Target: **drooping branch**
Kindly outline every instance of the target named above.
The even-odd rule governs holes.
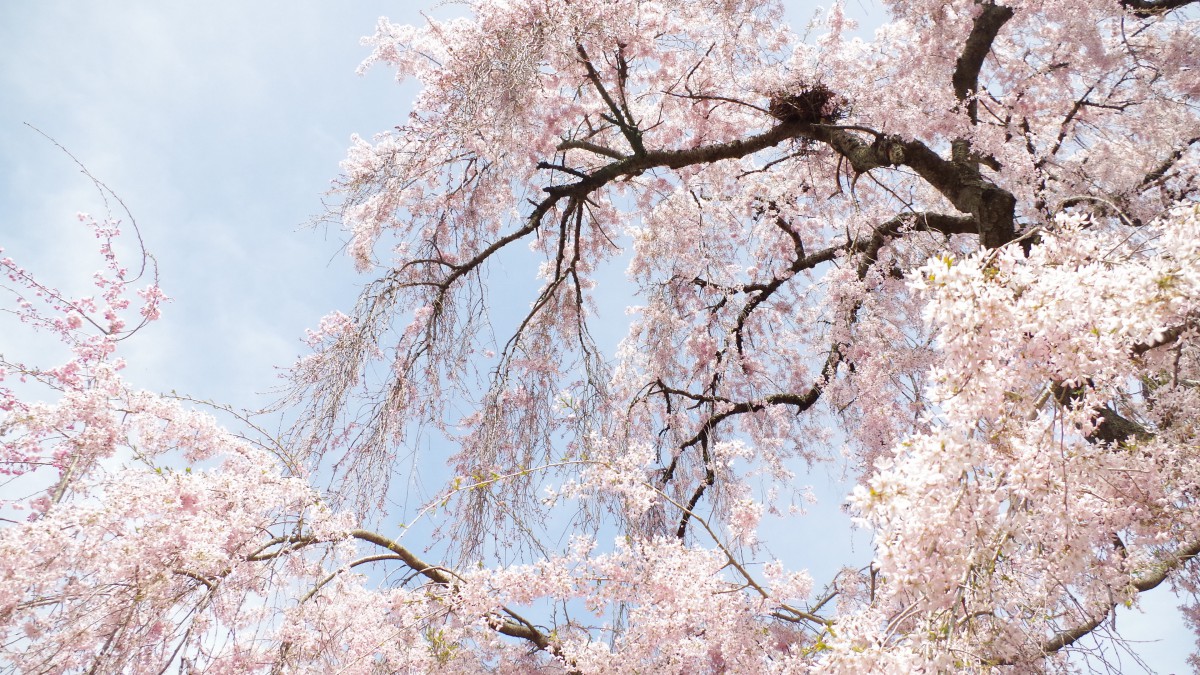
[[[874,247],[876,252],[884,240],[898,235],[906,229],[917,231],[936,231],[948,236],[954,234],[972,234],[978,231],[977,221],[973,218],[948,215],[934,212],[900,214],[879,226],[870,238],[854,239],[840,245],[831,246],[806,256],[796,236],[785,226],[781,226],[796,242],[798,256],[786,270],[764,283],[746,285],[742,290],[753,294],[740,311],[734,331],[737,351],[742,354],[744,327],[752,312],[801,271],[813,269],[818,265],[835,259],[838,255],[863,253]]]
[[[749,315],[764,301],[797,273],[846,254],[860,254],[856,272],[859,279],[865,278],[885,243],[905,230],[934,231],[947,235],[973,233],[977,230],[974,218],[935,213],[905,213],[897,216],[876,227],[871,236],[828,247],[807,256],[799,256],[783,274],[776,275],[769,283],[742,287],[744,291],[754,293],[740,311],[735,329],[735,347],[742,352],[742,332]],[[700,446],[706,467],[705,477],[694,491],[681,518],[675,535],[681,539],[685,536],[691,511],[716,480],[708,465],[707,448],[714,430],[721,424],[732,417],[761,411],[769,406],[780,405],[795,406],[797,414],[807,411],[818,401],[843,359],[843,345],[833,343],[819,377],[808,390],[800,394],[782,393],[770,395],[755,401],[734,402],[715,394],[697,394],[669,387],[660,381],[656,384],[658,391],[666,395],[676,394],[701,403],[720,405],[720,410],[711,414],[692,437],[682,443],[660,478],[660,487],[672,481],[680,459],[689,448]],[[853,322],[861,302],[850,308],[847,320]],[[803,246],[797,245],[797,253],[803,253]]]
[[[391,552],[413,571],[424,576],[439,585],[452,589],[456,585],[452,575],[444,568],[427,563],[396,541],[373,532],[361,529],[350,531],[349,536],[379,546]],[[489,623],[498,633],[527,641],[540,651],[545,651],[562,659],[561,647],[554,640],[507,608],[501,610],[515,620],[504,619],[498,616],[491,617]]]
[[[1150,591],[1162,584],[1174,572],[1193,560],[1200,556],[1200,538],[1185,546],[1158,563],[1144,575],[1129,585],[1139,593]],[[1041,645],[1041,653],[1045,655],[1053,654],[1069,647],[1096,630],[1108,620],[1118,605],[1114,602],[1102,613],[1073,628],[1058,632]],[[998,666],[1007,666],[1016,665],[1014,660],[1006,658],[985,659],[985,665]]]
[[[439,284],[444,292],[448,291],[451,285],[457,280],[477,268],[487,259],[506,246],[522,239],[533,232],[539,227],[545,215],[556,205],[560,197],[552,193],[551,196],[539,202],[522,227],[497,240],[491,244],[467,261],[453,266],[450,274]]]
[[[675,535],[681,539],[685,536],[692,511],[709,487],[715,484],[715,475],[711,469],[708,449],[714,429],[729,418],[763,410],[769,406],[782,405],[794,406],[798,414],[809,410],[820,398],[824,390],[832,379],[843,356],[840,348],[835,344],[830,351],[820,375],[811,387],[802,394],[779,393],[767,396],[757,401],[743,402],[729,406],[707,418],[693,437],[681,444],[660,478],[660,486],[664,486],[672,480],[680,458],[689,448],[699,445],[702,449],[702,460],[705,465],[705,478],[695,489],[681,518]]]
[[[724,543],[707,520],[692,511],[690,506],[686,507],[673,499],[659,488],[648,486],[655,490],[661,498],[681,511],[688,517],[698,522],[709,535],[718,548],[726,557],[727,564],[739,573],[748,587],[752,589],[764,600],[778,602],[762,585],[758,583],[745,567]],[[808,611],[798,609],[785,603],[779,603],[779,609],[772,612],[771,616],[790,622],[806,622],[830,627],[834,622],[816,614],[820,606]]]

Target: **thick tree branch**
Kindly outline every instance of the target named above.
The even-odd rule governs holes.
[[[994,40],[1005,23],[1013,17],[1014,13],[1012,9],[1006,6],[1000,6],[989,1],[983,3],[979,15],[975,18],[973,26],[962,52],[958,58],[952,77],[952,82],[956,96],[960,102],[966,102],[968,113],[972,122],[977,122],[978,103],[973,96],[978,87],[978,77],[984,61]]]
[[[913,169],[918,175],[950,201],[959,211],[972,215],[976,220],[981,243],[985,248],[996,248],[1013,240],[1016,235],[1014,216],[1016,201],[1012,194],[983,178],[972,161],[955,161],[944,159],[922,142],[894,136],[878,135],[870,145],[847,131],[825,125],[806,125],[801,132],[805,137],[825,143],[849,162],[856,173],[865,173],[877,168],[902,165]]]
[[[450,265],[450,274],[440,281],[430,282],[441,290],[439,297],[446,294],[456,281],[465,276],[502,248],[523,238],[538,229],[545,217],[561,199],[573,197],[581,201],[590,193],[623,176],[634,176],[655,168],[676,168],[747,156],[801,135],[801,124],[779,124],[760,134],[743,139],[682,150],[649,151],[608,164],[584,176],[577,182],[561,185],[552,185],[543,189],[549,195],[537,204],[523,226],[492,243],[464,262]],[[614,155],[597,146],[575,142],[564,142],[564,146],[591,150],[606,155]],[[447,264],[437,261],[430,261],[442,265]]]
[[[1095,428],[1085,437],[1089,443],[1113,443],[1118,444],[1134,440],[1144,441],[1153,438],[1153,434],[1142,425],[1121,415],[1109,405],[1095,407],[1092,412],[1096,417]],[[1090,380],[1079,386],[1070,388],[1059,382],[1052,383],[1050,391],[1060,405],[1071,406],[1083,398],[1085,391],[1091,384]]]
[[[574,149],[585,150],[597,154],[609,157],[619,161],[627,159],[627,156],[615,150],[583,140],[566,140],[556,145],[556,150],[562,151]]]
[[[1149,18],[1162,15],[1172,10],[1184,7],[1198,0],[1121,0],[1122,6],[1131,11],[1132,15],[1142,18]]]
[[[1196,326],[1196,317],[1190,317],[1188,321],[1166,329],[1155,340],[1136,344],[1132,349],[1132,355],[1136,357],[1141,356],[1152,350],[1172,343],[1182,336],[1185,331]]]
[[[1153,438],[1154,434],[1142,425],[1121,415],[1108,404],[1093,410],[1097,417],[1096,426],[1086,438],[1091,443],[1105,442],[1118,444],[1132,440],[1145,441]],[[1135,358],[1143,356],[1149,351],[1175,342],[1189,329],[1195,326],[1194,320],[1189,320],[1165,330],[1155,340],[1136,344],[1131,350],[1130,355]],[[1090,386],[1090,381],[1074,388],[1068,388],[1061,382],[1052,383],[1051,392],[1058,403],[1068,407],[1082,398],[1085,387]]]
[[[391,551],[411,569],[438,584],[448,586],[454,585],[453,579],[445,572],[443,568],[426,563],[397,542],[391,539],[370,531],[360,529],[349,532],[350,537],[373,544]]]
[[[760,134],[723,143],[704,145],[686,149],[649,151],[608,164],[592,172],[588,177],[574,183],[545,187],[545,191],[553,196],[571,196],[582,197],[602,187],[613,180],[625,176],[634,176],[656,168],[670,168],[675,169],[698,164],[711,163],[727,159],[740,158],[779,144],[784,141],[802,136],[803,125],[791,123],[781,123]]]

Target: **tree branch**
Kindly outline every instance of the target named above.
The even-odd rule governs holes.
[[[1139,190],[1145,188],[1162,179],[1166,174],[1193,144],[1200,142],[1200,135],[1187,140],[1182,146],[1173,151],[1169,157],[1152,170],[1145,175],[1138,186]]]
[[[426,563],[396,541],[370,531],[360,529],[351,531],[348,536],[385,548],[393,553],[411,569],[438,584],[452,588],[456,585],[444,568]],[[504,635],[529,641],[538,651],[545,651],[559,658],[564,658],[559,645],[548,636],[529,623],[503,619],[497,616],[491,622],[496,631]],[[518,616],[506,607],[501,609],[510,616]]]
[[[1170,556],[1155,566],[1151,573],[1130,585],[1140,593],[1151,590],[1162,584],[1173,572],[1200,555],[1200,538]],[[1056,633],[1041,646],[1041,654],[1050,655],[1070,646],[1097,629],[1110,617],[1117,605],[1113,603],[1102,615],[1095,617],[1076,627]],[[1016,665],[1015,660],[1004,658],[984,660],[985,665],[998,666],[1007,666]]]
[[[957,60],[952,80],[956,96],[960,102],[967,102],[967,111],[973,123],[977,121],[977,102],[972,98],[968,100],[978,88],[978,77],[984,61],[996,36],[1005,23],[1013,17],[1014,13],[1012,9],[1006,6],[999,6],[989,1],[982,4],[982,9],[976,18],[963,50]]]
[[[627,159],[627,157],[619,152],[597,144],[586,141],[578,140],[566,140],[556,145],[556,150],[561,151],[574,149],[585,150],[597,154],[603,155],[619,161]]]
[[[1149,18],[1163,15],[1172,10],[1184,7],[1197,1],[1195,0],[1121,0],[1122,6],[1131,11],[1132,14],[1140,18]]]
[[[585,49],[581,43],[576,43],[576,49],[586,69],[588,78],[612,113],[613,117],[612,121],[618,126],[629,143],[635,155],[645,155],[645,149],[641,137],[641,133],[632,117],[615,102],[603,84],[598,72],[593,65]]]
[[[981,243],[986,248],[996,248],[1013,240],[1016,235],[1014,217],[1016,200],[1012,194],[982,177],[972,162],[946,160],[920,141],[880,135],[870,145],[847,131],[824,125],[806,125],[801,130],[803,136],[826,144],[848,161],[855,172],[861,174],[877,168],[902,165],[912,168],[919,176],[951,202],[960,212],[972,215],[976,220]]]
[[[693,492],[675,533],[678,538],[684,538],[692,511],[703,495],[715,483],[715,476],[708,466],[707,446],[715,427],[730,417],[760,411],[771,405],[793,405],[798,413],[806,411],[815,404],[834,375],[838,364],[844,359],[840,344],[833,344],[820,376],[804,394],[778,393],[757,400],[735,403],[717,395],[696,394],[668,387],[660,381],[656,384],[663,393],[680,395],[702,403],[723,403],[726,408],[709,416],[690,439],[682,443],[660,478],[660,485],[665,486],[673,477],[682,453],[692,446],[699,445],[703,448],[703,460],[706,465],[705,477]],[[908,213],[896,216],[875,229],[871,237],[827,248],[796,260],[789,269],[794,273],[832,259],[842,251],[863,254],[857,268],[858,278],[863,279],[876,259],[879,251],[889,238],[896,236],[906,227],[922,230],[933,230],[948,234],[967,234],[976,232],[975,219],[935,213]],[[757,288],[758,293],[748,301],[739,314],[735,338],[738,351],[742,348],[741,332],[750,313],[766,298],[790,278],[777,276],[770,282]],[[861,304],[856,304],[849,314],[851,322]]]

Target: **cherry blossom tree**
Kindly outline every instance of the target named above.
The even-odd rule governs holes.
[[[1191,0],[890,0],[887,22],[866,42],[836,2],[801,35],[786,25],[774,0],[471,0],[470,16],[413,27],[380,20],[364,68],[379,63],[423,85],[411,116],[393,130],[353,142],[335,190],[354,265],[370,277],[353,312],[328,314],[306,338],[312,351],[293,366],[284,403],[296,423],[276,434],[247,419],[223,425],[182,398],[139,391],[121,377],[120,344],[135,323],[157,319],[163,291],[123,267],[110,243],[131,220],[89,219],[105,264],[95,297],[69,297],[3,258],[16,316],[72,350],[58,368],[2,359],[0,464],[29,495],[6,501],[0,539],[0,662],[20,672],[838,672],[1063,672],[1106,665],[1095,645],[1120,644],[1113,613],[1158,586],[1174,588],[1197,625],[1200,539],[1200,178],[1200,21]],[[872,562],[817,580],[805,570],[822,551],[776,559],[763,517],[804,518],[801,470],[824,463],[858,478],[846,507],[873,536]],[[434,435],[453,448],[444,482],[422,483],[423,508],[398,528],[393,503],[411,446]],[[535,261],[534,288],[520,317],[499,316],[489,275],[506,263]],[[599,333],[617,319],[602,309],[628,290],[625,336],[613,351]]]

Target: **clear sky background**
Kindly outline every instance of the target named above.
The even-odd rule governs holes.
[[[159,321],[127,344],[128,378],[137,386],[160,391],[174,390],[251,409],[269,403],[280,371],[304,350],[299,336],[331,309],[351,310],[360,282],[341,252],[341,232],[305,226],[325,212],[321,201],[355,132],[365,137],[403,122],[416,87],[399,84],[381,67],[358,78],[354,70],[368,52],[359,42],[383,15],[402,22],[421,22],[420,9],[434,3],[209,0],[203,3],[157,0],[93,3],[58,0],[0,0],[0,248],[47,281],[84,292],[99,264],[92,241],[73,216],[80,211],[104,214],[95,189],[65,154],[23,123],[32,124],[63,145],[122,198],[137,218],[148,247],[159,259],[162,287],[173,299]],[[1118,624],[1130,640],[1162,640],[1136,649],[1156,673],[1184,672],[1192,640],[1164,589],[1145,598],[1146,615],[1123,611]],[[791,528],[794,551],[775,550],[786,560],[811,562],[818,584],[851,547],[850,537],[813,530],[807,537]],[[0,322],[0,353],[20,359],[45,348],[37,338]],[[789,6],[793,26],[803,26],[816,6],[796,0]],[[833,503],[821,518],[842,528],[846,522]],[[827,479],[816,491],[830,496],[842,488]],[[871,3],[850,0],[848,12],[861,15]],[[869,556],[860,535],[854,558]],[[1124,655],[1124,672],[1142,672]]]

